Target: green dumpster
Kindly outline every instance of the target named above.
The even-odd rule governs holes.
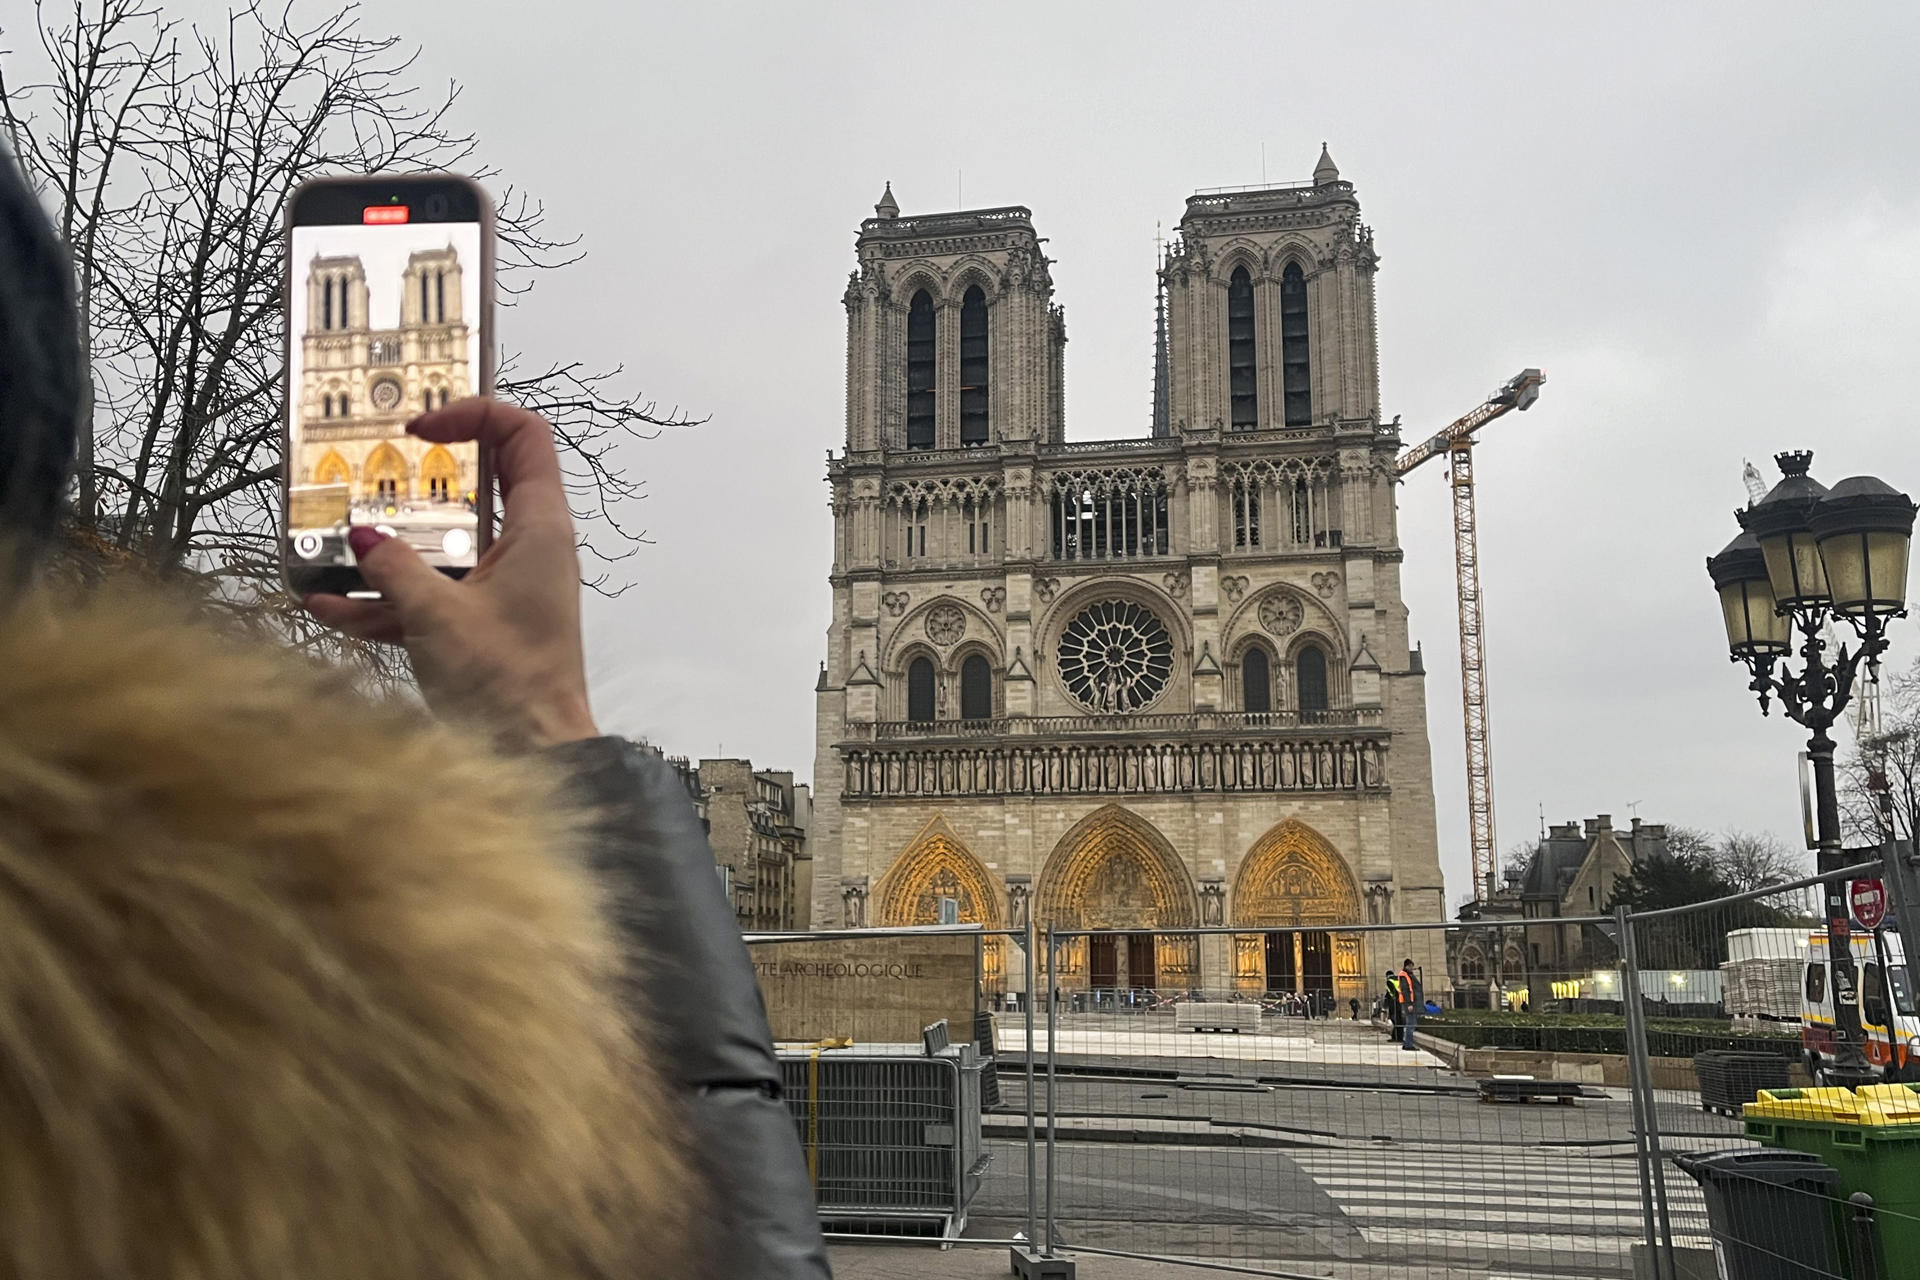
[[[1864,1191],[1873,1197],[1880,1256],[1884,1259],[1920,1260],[1920,1087],[1897,1084],[1846,1088],[1764,1090],[1744,1110],[1744,1133],[1764,1145],[1801,1151],[1818,1157],[1837,1171],[1839,1199]],[[1886,1274],[1905,1274],[1896,1268]]]

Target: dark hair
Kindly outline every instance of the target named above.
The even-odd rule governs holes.
[[[46,539],[56,528],[74,449],[82,401],[83,372],[70,259],[10,151],[0,141],[0,535],[25,547]]]

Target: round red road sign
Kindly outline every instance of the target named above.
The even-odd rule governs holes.
[[[1887,897],[1884,882],[1879,877],[1852,881],[1849,898],[1853,916],[1864,928],[1871,929],[1879,927],[1885,919],[1887,911]]]

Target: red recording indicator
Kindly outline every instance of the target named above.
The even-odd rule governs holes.
[[[409,222],[409,207],[400,205],[368,206],[363,209],[363,223],[370,225],[390,225],[405,224]]]

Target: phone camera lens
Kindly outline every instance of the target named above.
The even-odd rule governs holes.
[[[428,218],[435,219],[441,219],[447,216],[449,205],[447,197],[443,195],[431,195],[426,198],[423,204],[424,211]]]

